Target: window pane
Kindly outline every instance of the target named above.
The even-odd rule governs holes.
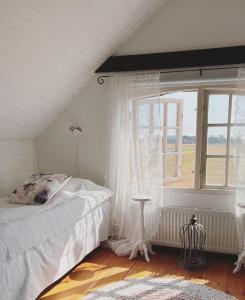
[[[237,97],[238,96],[234,95],[232,97],[232,101],[231,116],[231,123],[236,123],[236,117],[237,119],[236,112],[236,105]]]
[[[238,176],[235,178],[236,182],[235,182],[237,187],[241,187],[245,188],[245,157],[244,155],[242,156],[236,157],[237,161],[235,161],[235,165],[236,171]]]
[[[227,132],[227,127],[208,127],[208,133],[207,150],[207,154],[210,155],[225,155],[226,153]]]
[[[164,104],[162,103],[154,103],[153,106],[154,115],[153,120],[154,118],[153,123],[155,127],[163,127],[164,125],[163,121],[164,117]]]
[[[168,129],[167,132],[167,153],[171,152],[175,152],[177,151],[176,146],[176,130],[174,129]]]
[[[208,185],[219,186],[223,186],[225,185],[225,181],[226,163],[226,159],[224,158],[207,158],[206,165],[206,184]]]
[[[235,186],[236,180],[236,173],[234,164],[234,160],[232,157],[230,160],[229,158],[229,163],[228,178],[228,186]]]
[[[145,129],[146,128],[139,128],[138,131],[138,143],[139,151],[141,155],[143,154],[147,154],[149,151],[149,128]]]
[[[150,125],[149,123],[150,121],[150,104],[139,104],[138,107],[138,126],[142,127],[146,127]]]
[[[164,130],[161,128],[154,128],[153,131],[153,139],[151,143],[150,144],[150,153],[163,153],[163,146],[162,148],[164,134]]]
[[[149,128],[139,128],[138,131],[138,136],[139,140],[145,140],[149,138]]]
[[[176,169],[176,155],[167,155],[166,159],[167,165],[167,178],[176,177],[177,174]]]
[[[179,105],[183,106],[182,134],[180,143],[182,141],[180,156],[180,163],[181,167],[179,177],[164,183],[166,186],[180,188],[194,188],[195,184],[195,172],[196,150],[196,125],[197,103],[197,90],[192,91],[177,91],[167,95],[163,95],[163,99],[174,99],[179,100]]]
[[[228,123],[228,117],[229,99],[229,95],[228,95],[212,94],[214,95],[209,95],[208,110],[208,123],[211,124]]]
[[[245,95],[233,95],[232,97],[232,101],[231,118],[231,123],[245,123],[244,102],[245,104]],[[239,113],[240,112],[242,113]]]
[[[160,128],[154,128],[153,131],[154,140],[156,141],[160,141],[158,140],[163,137],[164,133],[164,130]]]
[[[167,108],[168,106],[168,122],[167,127],[176,127],[177,125],[177,104],[175,103],[168,103]]]
[[[232,155],[236,155],[236,152],[241,154],[244,155],[245,153],[245,140],[241,140],[243,139],[240,137],[244,136],[245,128],[245,126],[232,126],[230,132],[230,137],[229,154]]]

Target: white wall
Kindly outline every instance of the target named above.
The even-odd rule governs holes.
[[[239,45],[245,45],[245,36],[244,32],[245,24],[244,12],[245,8],[245,0],[169,0],[167,4],[129,41],[116,53],[126,54],[169,51]],[[106,132],[108,84],[98,85],[95,76],[87,87],[83,89],[77,98],[69,107],[37,140],[37,157],[39,170],[45,172],[64,172],[76,174],[93,180],[100,184],[104,184],[104,178],[106,154]],[[220,195],[170,192],[166,194],[166,200],[169,204],[190,206],[219,208],[229,210],[233,210],[233,197],[228,195]],[[69,125],[80,125],[84,132],[80,139],[79,158],[79,171],[74,167],[76,160],[76,151],[73,138],[68,131]]]
[[[104,184],[104,175],[106,151],[106,146],[107,108],[107,93],[108,95],[107,83],[103,86],[97,84],[96,80],[92,80],[84,89],[80,95],[58,119],[37,139],[37,160],[38,170],[42,172],[63,172],[75,176],[79,176],[93,180],[100,184]],[[81,127],[83,131],[82,135],[77,141],[68,129],[72,125],[76,125]],[[77,145],[79,149],[79,160],[77,156]]]
[[[245,10],[245,0],[169,0],[165,6],[146,24],[137,32],[138,33],[117,52],[120,54],[126,54],[147,53],[186,50],[241,45],[245,45],[245,36],[244,32],[245,24],[244,14]]]
[[[0,197],[5,196],[15,189],[16,185],[23,181],[27,177],[35,172],[36,168],[35,155],[35,143],[31,140],[5,140],[1,139],[0,142]]]

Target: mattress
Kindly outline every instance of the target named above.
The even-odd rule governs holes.
[[[46,206],[33,206],[10,204],[6,203],[6,198],[0,199],[0,238],[3,241],[0,246],[0,274],[4,274],[0,278],[0,299],[16,300],[23,299],[27,300],[36,298],[40,292],[67,272],[90,252],[98,246],[102,240],[106,240],[108,235],[109,213],[109,198],[111,194],[107,189],[98,186],[89,181],[73,180],[67,187],[54,197],[53,201]]]

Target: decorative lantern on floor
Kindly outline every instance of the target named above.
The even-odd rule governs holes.
[[[182,226],[180,230],[180,237],[182,249],[181,250],[181,254],[180,263],[184,268],[189,269],[196,269],[202,267],[206,265],[206,260],[204,250],[206,235],[205,230],[203,226],[197,222],[197,219],[195,215],[192,215],[189,223]]]

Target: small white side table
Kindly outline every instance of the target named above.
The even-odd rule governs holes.
[[[237,262],[235,263],[236,267],[233,272],[234,274],[238,272],[244,264],[245,267],[245,244],[244,247],[243,251],[239,254]],[[237,206],[241,208],[245,209],[245,201],[241,201],[237,203]]]
[[[131,198],[133,199],[131,200],[138,202],[140,205],[140,216],[139,224],[140,222],[139,233],[139,240],[137,240],[135,241],[135,245],[133,246],[131,254],[129,258],[129,260],[130,260],[137,257],[138,253],[139,251],[142,257],[144,255],[147,262],[150,262],[148,252],[153,255],[155,254],[152,249],[150,242],[145,240],[145,236],[144,217],[144,208],[145,202],[149,201],[152,199],[150,197],[144,196],[135,196]]]

